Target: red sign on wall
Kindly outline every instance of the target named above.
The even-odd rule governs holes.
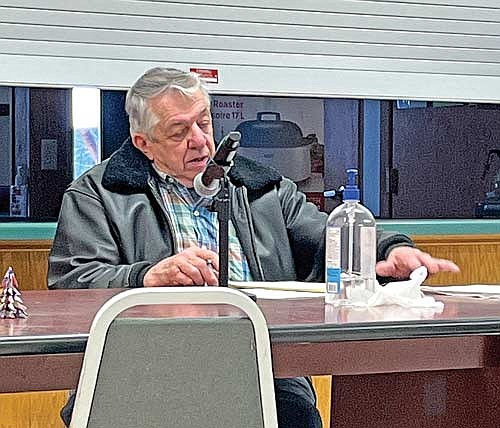
[[[190,72],[193,72],[199,75],[205,82],[212,83],[218,83],[218,70],[216,69],[194,68],[190,68]]]
[[[320,211],[324,211],[325,209],[325,201],[324,197],[323,192],[305,192],[306,199],[307,201],[315,204]]]

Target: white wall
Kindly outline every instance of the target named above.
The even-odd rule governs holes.
[[[128,87],[147,67],[164,65],[187,69],[194,67],[218,70],[218,83],[210,85],[215,93],[331,96],[348,98],[445,100],[491,102],[500,102],[500,5],[498,0],[302,0],[190,0],[163,1],[127,0],[54,0],[43,2],[36,0],[0,0],[0,84],[71,85],[94,85],[102,87]]]

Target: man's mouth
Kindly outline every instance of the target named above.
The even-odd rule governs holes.
[[[202,157],[197,157],[192,159],[188,161],[188,164],[195,165],[199,165],[203,164],[203,166],[205,165],[209,158],[208,156],[200,156]]]

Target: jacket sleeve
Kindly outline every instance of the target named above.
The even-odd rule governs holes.
[[[324,281],[325,261],[325,234],[328,215],[318,210],[314,204],[307,202],[304,194],[298,191],[296,184],[286,178],[280,182],[278,190],[281,204],[299,280],[318,282]],[[384,232],[377,227],[377,261],[384,260],[392,249],[398,246],[414,246],[410,238],[403,234],[391,232]]]
[[[137,287],[142,286],[142,280],[146,272],[151,266],[151,262],[141,262],[130,264],[122,264],[120,246],[109,223],[102,204],[97,194],[88,193],[74,189],[68,189],[64,195],[53,245],[49,258],[48,287],[53,289],[60,288],[108,288]]]

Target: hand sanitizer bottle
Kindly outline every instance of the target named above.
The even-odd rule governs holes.
[[[348,182],[343,192],[343,199],[344,203],[337,207],[330,215],[327,222],[326,237],[326,270],[325,274],[326,284],[325,302],[337,306],[351,305],[350,297],[353,291],[358,295],[365,290],[374,291],[376,279],[375,267],[376,261],[376,225],[374,217],[368,209],[360,204],[360,192],[356,183],[357,169],[347,169]]]

